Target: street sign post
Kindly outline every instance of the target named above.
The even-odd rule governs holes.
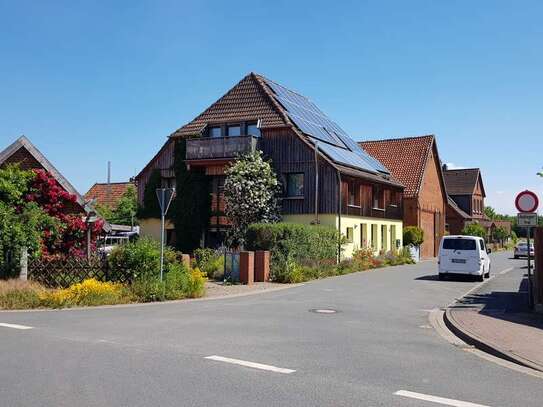
[[[530,238],[532,227],[536,227],[538,223],[537,212],[536,214],[539,204],[539,200],[536,194],[531,191],[525,190],[517,195],[515,202],[516,207],[519,212],[517,219],[518,226],[525,227],[527,232],[527,251],[528,273],[528,295],[529,305],[532,310],[534,306],[533,289],[533,281],[531,269]]]
[[[168,210],[172,200],[175,193],[175,188],[160,188],[155,190],[156,192],[161,212],[161,233],[160,268],[160,280],[163,281],[163,266],[164,260],[165,222],[165,216]]]

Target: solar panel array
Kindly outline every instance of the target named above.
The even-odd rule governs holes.
[[[305,97],[294,92],[272,81],[266,79],[266,82],[274,92],[276,100],[282,105],[287,112],[289,117],[303,133],[307,135],[312,142],[319,142],[318,147],[323,152],[331,159],[335,162],[375,173],[379,172],[389,174],[389,172],[380,162],[369,155],[355,142],[334,122],[327,117],[315,104]]]

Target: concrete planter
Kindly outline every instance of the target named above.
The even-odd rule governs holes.
[[[417,246],[409,245],[408,248],[412,259],[417,263],[420,261],[420,246]]]

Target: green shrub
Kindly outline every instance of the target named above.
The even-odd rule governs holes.
[[[404,228],[403,235],[403,244],[406,246],[412,245],[413,246],[420,246],[424,241],[424,231],[420,228],[416,226],[409,226]]]
[[[271,261],[270,270],[272,280],[279,282],[288,282],[299,279],[299,271],[292,268],[292,262],[305,268],[316,268],[334,263],[337,255],[339,235],[336,229],[331,227],[284,223],[274,224],[254,224],[249,227],[247,234],[247,250],[269,250],[271,254]]]
[[[477,223],[472,223],[465,226],[462,231],[462,235],[479,237],[485,239],[487,236],[487,232],[485,228],[481,225]]]
[[[159,276],[160,270],[160,242],[150,238],[144,237],[134,242],[115,247],[108,258],[113,277],[117,273],[122,274],[125,269],[130,270],[132,281],[143,279],[151,279]],[[164,266],[166,270],[169,265],[178,261],[176,252],[169,247],[165,247],[164,252]]]
[[[160,281],[156,276],[152,278],[141,278],[134,281],[130,286],[130,290],[135,300],[139,302],[146,302],[163,301],[165,296],[165,283]]]
[[[224,255],[222,251],[204,248],[194,250],[194,254],[196,265],[201,271],[205,273],[208,278],[218,280],[222,280],[224,277]]]
[[[189,286],[189,281],[190,277],[187,268],[181,263],[176,263],[170,265],[167,272],[165,276],[165,299],[170,300],[180,299],[186,297],[186,292]]]

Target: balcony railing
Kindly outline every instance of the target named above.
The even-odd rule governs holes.
[[[233,137],[205,138],[188,139],[186,145],[186,159],[189,160],[216,159],[225,159],[234,158],[245,153],[254,152],[256,149],[258,139],[253,136],[237,136]]]

